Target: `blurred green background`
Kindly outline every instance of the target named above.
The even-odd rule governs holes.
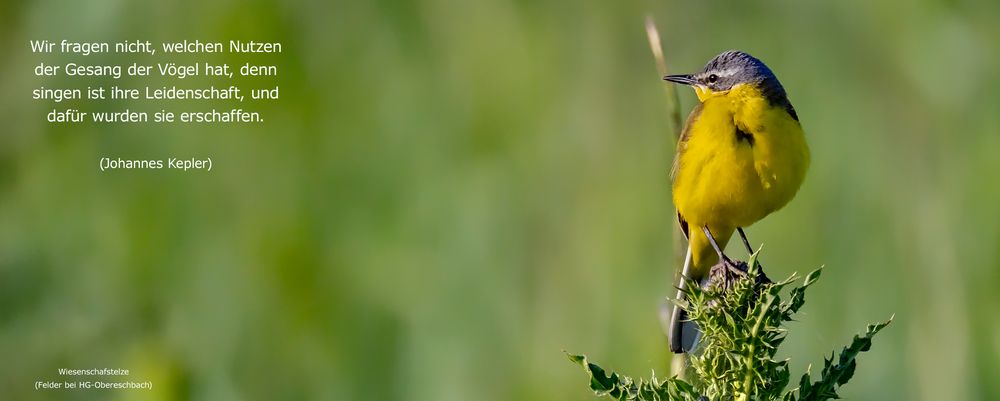
[[[0,400],[592,400],[585,375],[561,351],[583,352],[602,365],[631,375],[668,374],[670,357],[657,318],[658,305],[672,290],[674,221],[667,175],[673,156],[673,126],[642,26],[646,14],[657,19],[672,72],[691,72],[724,49],[743,49],[766,61],[784,83],[807,132],[814,162],[802,191],[788,207],[749,229],[751,240],[765,243],[764,262],[773,278],[828,266],[782,351],[799,373],[872,322],[896,314],[841,395],[854,400],[1000,400],[1000,207],[1000,24],[1000,3],[988,1],[705,1],[565,2],[543,1],[165,1],[150,3],[105,0],[85,1],[0,2],[0,370]],[[260,125],[48,125],[43,116],[54,104],[30,99],[31,88],[73,84],[63,78],[35,78],[30,71],[38,62],[82,61],[73,56],[30,54],[29,39],[282,41],[282,55],[254,58],[278,64],[280,77],[242,81],[246,86],[281,86],[281,101],[251,104],[266,120]],[[35,392],[34,380],[56,379],[60,367],[131,368],[133,380],[153,380],[154,391]],[[212,173],[156,171],[97,172],[97,159],[104,157],[214,157]],[[184,108],[185,103],[66,102],[59,106],[102,110]],[[246,56],[179,56],[170,60],[244,62]],[[166,83],[154,78],[88,81],[90,85]],[[104,54],[83,61],[112,63],[132,60]],[[685,89],[680,95],[685,115],[697,100]]]

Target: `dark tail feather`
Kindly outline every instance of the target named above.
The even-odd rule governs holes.
[[[679,306],[675,305],[673,311],[670,324],[669,340],[670,351],[677,354],[690,352],[695,346],[700,335],[700,332],[696,323],[687,319],[687,312]],[[679,297],[683,297],[682,293]]]
[[[696,323],[688,319],[687,312],[677,305],[674,305],[673,312],[671,316],[668,332],[670,351],[677,354],[690,352],[695,346],[700,336],[700,332]],[[692,260],[692,252],[689,246],[678,286],[679,289],[676,297],[677,301],[683,301],[685,295],[683,290],[688,283],[685,278],[690,277],[690,272]]]

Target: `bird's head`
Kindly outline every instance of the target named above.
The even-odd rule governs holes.
[[[701,71],[693,74],[667,75],[663,79],[670,82],[693,86],[700,101],[704,101],[713,96],[724,94],[741,85],[750,84],[760,90],[761,94],[778,103],[786,102],[784,90],[772,71],[760,60],[744,52],[731,50],[719,54],[709,61]]]

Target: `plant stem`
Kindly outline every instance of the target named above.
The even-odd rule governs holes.
[[[663,52],[659,33],[652,16],[648,15],[645,21],[648,42],[660,77],[667,75],[668,71]],[[674,142],[680,139],[681,129],[680,105],[676,89],[673,85],[664,84],[667,101],[667,110],[671,120]],[[683,234],[680,230],[679,225],[675,225],[672,248],[675,270],[685,263],[686,247]],[[671,373],[680,378],[685,378],[687,361],[686,354],[675,354],[671,361]],[[672,282],[669,288],[673,288]]]

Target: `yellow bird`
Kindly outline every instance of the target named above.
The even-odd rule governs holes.
[[[692,86],[700,102],[690,114],[680,137],[672,172],[673,198],[681,228],[689,243],[682,275],[700,283],[719,260],[733,264],[723,251],[733,233],[738,230],[746,247],[752,251],[743,229],[786,205],[795,195],[803,181],[810,162],[810,155],[798,117],[778,79],[764,63],[748,54],[740,51],[726,51],[715,57],[698,73],[666,76],[665,81]],[[689,352],[693,349],[700,334],[695,323],[688,321],[682,308],[674,306],[670,324],[670,348],[673,353]],[[678,299],[682,299],[684,293],[678,292]],[[685,280],[681,280],[679,287],[685,286]]]

